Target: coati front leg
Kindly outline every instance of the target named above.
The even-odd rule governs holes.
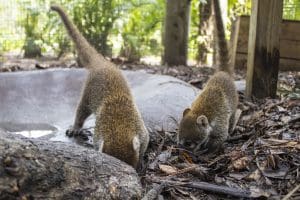
[[[236,115],[235,117],[236,113],[232,113],[229,120],[229,126],[228,133],[231,134],[232,134],[236,125]]]
[[[81,128],[82,128],[85,121],[92,113],[91,109],[89,108],[88,103],[87,95],[85,94],[86,92],[84,91],[81,99],[79,104],[77,108],[75,120],[73,127],[69,129],[66,131],[66,135],[70,137],[75,136],[81,136],[85,139],[87,139],[87,136]]]
[[[210,134],[208,140],[204,145],[204,151],[202,152],[209,153],[215,153],[219,151],[223,148],[224,143],[226,140],[228,136],[229,121],[228,119],[228,122],[224,122],[220,124],[216,124],[213,128],[213,130]]]

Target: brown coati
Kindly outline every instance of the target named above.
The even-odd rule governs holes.
[[[130,89],[127,82],[118,68],[114,64],[107,60],[92,47],[82,35],[60,6],[52,5],[51,9],[58,12],[71,38],[75,44],[79,60],[81,65],[88,69],[89,73],[77,110],[74,124],[69,133],[76,133],[81,129],[87,117],[93,113],[96,115],[96,121],[94,138],[94,143],[95,147],[104,152],[126,162],[136,168],[139,160],[141,159],[148,145],[149,139],[149,135],[132,96]]]
[[[238,94],[232,77],[233,69],[230,68],[228,50],[220,8],[217,0],[213,1],[215,13],[215,18],[220,58],[220,66],[218,70],[209,80],[200,95],[195,99],[190,108],[185,109],[183,113],[183,117],[179,125],[178,142],[186,146],[188,145],[196,151],[200,149],[204,152],[214,152],[218,151],[228,137],[228,134],[232,132],[235,121],[235,114],[238,103]]]

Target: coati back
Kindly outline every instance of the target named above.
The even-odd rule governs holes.
[[[207,83],[201,94],[195,99],[190,108],[185,109],[183,113],[183,117],[179,125],[178,142],[186,146],[189,144],[190,148],[194,148],[194,152],[202,148],[206,152],[215,152],[221,147],[227,138],[229,133],[233,131],[235,119],[235,114],[238,102],[238,96],[233,79],[232,78],[233,69],[231,69],[229,64],[227,44],[226,42],[220,8],[217,0],[213,1],[215,12],[219,49],[219,55],[223,56],[220,60],[220,64],[219,71],[214,74]]]
[[[77,109],[75,121],[72,129],[68,131],[71,135],[80,132],[86,118],[93,113],[96,115],[96,120],[94,138],[94,143],[95,147],[104,152],[126,162],[136,168],[139,160],[141,159],[148,145],[149,139],[149,135],[146,129],[143,121],[134,101],[128,85],[120,70],[112,63],[107,60],[93,48],[81,34],[74,24],[70,21],[68,17],[60,6],[54,5],[50,7],[60,15],[71,38],[75,44],[79,59],[81,64],[89,70],[89,74]]]

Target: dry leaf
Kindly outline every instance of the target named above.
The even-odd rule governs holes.
[[[239,170],[246,169],[249,163],[250,159],[250,158],[246,156],[241,158],[240,158],[232,162],[232,164],[233,168]]]
[[[182,157],[183,155],[184,160],[191,164],[193,164],[193,160],[191,156],[187,153],[186,152],[182,152]]]
[[[252,181],[257,181],[261,178],[261,174],[260,170],[257,169],[251,173],[247,176],[246,175],[245,179],[251,181],[254,180]]]
[[[159,166],[160,170],[169,175],[176,173],[178,170],[176,167],[174,167],[167,165],[160,164]]]

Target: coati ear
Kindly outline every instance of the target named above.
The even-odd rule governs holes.
[[[186,108],[183,112],[183,117],[189,112],[192,110],[190,108]]]
[[[206,127],[210,124],[208,124],[208,120],[206,116],[205,115],[201,115],[197,117],[197,121],[196,121],[198,125],[205,127]]]
[[[133,139],[132,143],[134,151],[139,152],[140,150],[140,142],[138,136],[135,136]]]

